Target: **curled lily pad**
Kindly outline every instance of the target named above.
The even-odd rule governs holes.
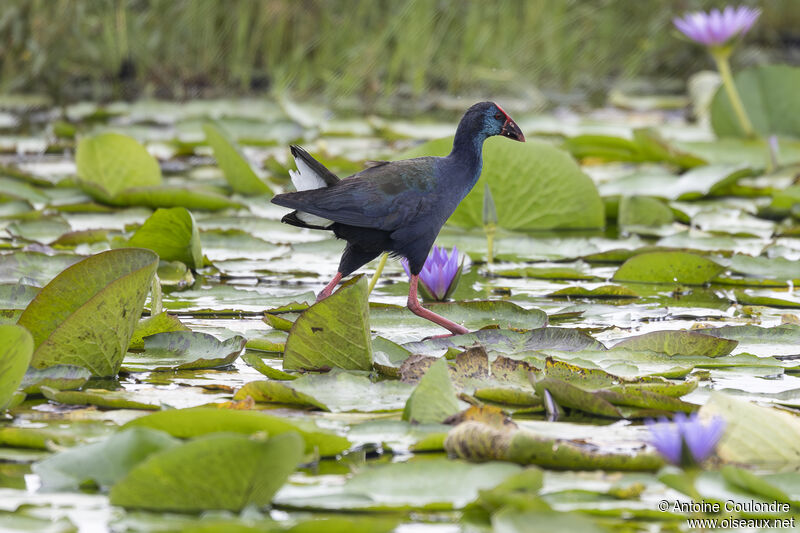
[[[309,374],[290,382],[268,381],[256,381],[248,383],[237,392],[233,399],[241,400],[249,396],[259,402],[278,403],[314,407],[333,412],[373,412],[399,410],[403,408],[413,389],[412,385],[395,381],[382,381],[373,383],[367,377],[359,376],[343,371],[334,371],[327,374]]]
[[[58,364],[71,364],[85,367],[97,376],[109,376],[117,373],[143,307],[158,260],[158,256],[149,250],[124,248],[100,253],[85,259],[66,269],[41,290],[19,318],[19,324],[31,331],[35,347],[31,365],[39,369]]]
[[[229,365],[238,358],[245,346],[246,341],[244,337],[237,335],[222,341],[207,333],[188,331],[174,331],[155,334],[144,338],[144,352],[139,354],[127,354],[122,367],[129,371],[155,371],[215,368]]]
[[[191,268],[195,269],[201,267],[203,263],[200,235],[192,214],[182,206],[168,209],[157,209],[134,234],[129,241],[130,246],[150,249],[157,253],[162,260],[169,261],[181,261]]]
[[[37,369],[30,366],[27,370],[20,386],[27,394],[31,394],[40,392],[42,387],[47,387],[58,390],[78,389],[86,383],[91,376],[91,372],[87,369],[79,366],[69,365],[56,365],[42,369]]]
[[[223,171],[226,179],[235,192],[247,195],[272,194],[271,190],[254,172],[247,161],[220,126],[209,122],[202,127],[206,137],[206,141],[212,148],[218,164]]]
[[[145,318],[138,323],[129,344],[129,349],[145,349],[144,337],[160,333],[172,331],[188,331],[189,329],[176,317],[164,312],[162,312],[155,315]]]
[[[361,275],[342,285],[335,293],[307,309],[294,323],[287,339],[284,354],[284,368],[293,370],[306,369],[338,368],[356,370],[372,370],[372,346],[370,336],[368,296],[366,279]]]

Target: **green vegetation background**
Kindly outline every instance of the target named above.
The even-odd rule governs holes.
[[[597,0],[224,0],[4,0],[0,6],[0,92],[46,93],[57,101],[151,97],[186,98],[268,92],[320,97],[340,106],[369,107],[410,96],[418,99],[427,93],[529,95],[534,91],[577,94],[583,99],[601,95],[616,82],[645,78],[655,82],[663,92],[671,80],[680,84],[692,72],[711,66],[705,50],[696,46],[677,46],[671,18],[683,11],[723,6],[721,1]],[[798,53],[800,14],[796,0],[743,1],[764,11],[743,52],[736,56],[741,65],[767,62],[789,62]]]

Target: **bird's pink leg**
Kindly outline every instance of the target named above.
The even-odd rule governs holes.
[[[417,290],[419,275],[412,275],[410,281],[409,295],[407,304],[409,309],[415,314],[421,317],[431,321],[449,330],[453,335],[462,334],[470,333],[466,328],[447,319],[423,307],[418,301]]]
[[[342,277],[342,272],[337,272],[333,279],[319,294],[316,299],[316,303],[326,298],[331,295],[337,284],[341,281]]]

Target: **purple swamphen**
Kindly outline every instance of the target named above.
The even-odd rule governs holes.
[[[482,145],[489,136],[500,135],[523,142],[525,138],[519,127],[500,106],[492,102],[480,102],[469,108],[458,125],[451,153],[445,157],[425,157],[389,162],[379,162],[347,179],[341,180],[300,147],[290,147],[298,169],[290,173],[297,192],[275,195],[271,202],[296,210],[283,217],[282,222],[301,227],[334,231],[335,236],[347,242],[336,276],[319,294],[317,301],[326,298],[343,278],[384,252],[406,258],[411,276],[407,307],[417,315],[444,327],[454,334],[468,333],[467,329],[421,306],[417,296],[418,277],[430,250],[442,226],[479,179],[482,167]]]

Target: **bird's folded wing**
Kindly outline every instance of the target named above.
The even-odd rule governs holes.
[[[428,160],[411,165],[408,160],[368,169],[331,187],[278,195],[273,198],[273,203],[322,217],[343,224],[391,231],[418,220],[419,216],[435,206],[436,199],[433,166]]]

